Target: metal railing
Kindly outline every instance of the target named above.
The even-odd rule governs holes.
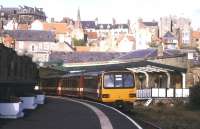
[[[152,88],[148,89],[138,89],[136,94],[137,98],[184,98],[189,97],[189,88],[183,88],[179,89],[173,88]]]

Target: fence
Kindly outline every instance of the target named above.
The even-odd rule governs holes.
[[[184,98],[189,97],[189,89],[184,88],[180,89],[172,88],[153,88],[149,89],[141,89],[137,90],[137,95],[136,93],[137,98],[141,99],[144,98],[142,99],[147,98],[145,99],[152,98]]]

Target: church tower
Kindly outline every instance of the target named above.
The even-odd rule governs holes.
[[[80,9],[78,7],[77,16],[77,20],[75,24],[76,29],[77,28],[81,28],[81,20],[80,13]]]

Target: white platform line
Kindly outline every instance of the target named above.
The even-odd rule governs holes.
[[[80,100],[83,101],[88,102],[100,105],[111,109],[115,111],[125,117],[130,121],[131,121],[131,123],[135,125],[138,129],[144,129],[142,127],[131,118],[125,114],[118,110],[110,106],[104,104],[91,101],[85,100]]]
[[[79,103],[89,108],[93,111],[94,111],[100,121],[101,129],[113,129],[112,125],[109,119],[102,111],[95,107],[87,103],[72,99],[68,98],[58,97],[54,96],[50,96],[48,97],[54,98],[61,99],[74,102],[77,103]]]

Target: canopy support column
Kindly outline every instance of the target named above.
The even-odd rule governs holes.
[[[186,74],[185,73],[181,73],[182,75],[182,88],[186,88]]]
[[[170,74],[168,71],[165,72],[167,76],[167,88],[170,88],[170,83],[171,79]]]

